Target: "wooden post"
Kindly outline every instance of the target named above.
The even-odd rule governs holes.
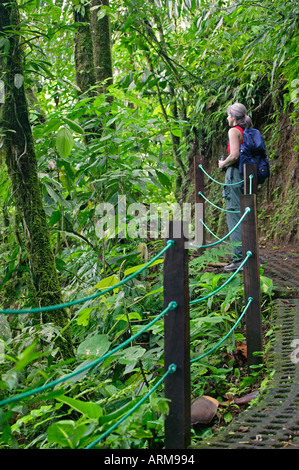
[[[164,317],[164,361],[165,373],[171,364],[175,364],[177,368],[175,372],[167,376],[165,380],[165,397],[169,400],[169,413],[165,420],[165,449],[185,449],[190,445],[191,439],[190,435],[191,421],[190,360],[190,329],[189,306],[188,263],[188,251],[185,247],[184,234],[187,235],[187,227],[183,230],[184,222],[178,221],[170,221],[168,239],[176,241],[174,246],[166,251],[164,262],[164,309],[168,306],[171,301],[177,302],[177,307],[167,313]]]
[[[200,164],[204,165],[204,156],[200,155],[195,155],[194,160],[194,178],[195,200],[195,244],[200,245],[204,245],[206,242],[205,229],[203,225],[199,221],[201,218],[205,223],[205,201],[203,197],[198,193],[200,192],[204,193],[204,173],[199,167]]]
[[[247,207],[250,208],[250,212],[245,216],[242,222],[242,241],[243,259],[249,250],[253,255],[248,259],[243,268],[245,300],[245,305],[247,305],[248,299],[251,296],[253,299],[246,313],[246,328],[247,350],[247,361],[249,366],[260,364],[262,361],[261,355],[254,355],[255,352],[262,352],[262,333],[261,310],[260,280],[259,265],[259,253],[257,223],[256,198],[256,194],[249,195],[240,195],[240,203],[241,215],[243,215]]]
[[[250,194],[250,185],[251,187],[251,194],[257,194],[257,164],[246,164],[243,166],[244,176],[244,194]],[[253,177],[251,181],[250,181],[249,175],[253,175]]]

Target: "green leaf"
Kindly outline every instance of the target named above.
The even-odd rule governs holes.
[[[114,422],[118,420],[124,415],[130,411],[136,404],[138,401],[136,398],[125,404],[124,406],[109,414],[101,416],[99,420],[100,424],[102,425],[108,422],[112,421]]]
[[[172,186],[172,184],[169,178],[165,174],[160,172],[156,170],[156,173],[159,181],[162,186],[166,187],[166,188],[171,190]]]
[[[94,403],[86,402],[72,398],[64,396],[60,396],[62,397],[57,397],[56,400],[57,400],[68,405],[75,410],[90,418],[91,419],[98,419],[101,415],[102,417],[102,410],[100,406],[98,404]]]
[[[94,288],[101,289],[105,289],[113,286],[119,283],[119,279],[114,275],[112,275],[105,278],[95,285]],[[115,291],[119,291],[117,290],[115,289]]]
[[[70,131],[67,127],[64,127],[58,131],[56,138],[56,147],[59,154],[62,158],[66,158],[70,154],[73,147],[73,137]]]
[[[59,128],[62,124],[62,122],[60,118],[53,118],[49,120],[48,120],[45,125],[43,129],[43,133],[46,134],[48,134],[59,129]]]
[[[59,203],[71,211],[72,207],[69,201],[65,199],[58,193],[53,190],[51,186],[45,183],[44,184],[45,188],[46,188],[49,195],[56,203]]]
[[[109,350],[111,342],[108,339],[108,335],[104,334],[95,334],[97,335],[90,336],[84,341],[80,344],[77,350],[77,354],[80,356],[95,356],[100,357],[106,353]]]
[[[145,266],[147,264],[145,263],[143,264],[129,268],[126,271],[125,269],[124,275],[127,276],[133,273],[134,273]],[[150,266],[155,266],[155,265],[163,263],[164,260],[163,259],[159,259],[152,263]]]
[[[75,448],[87,430],[87,425],[81,425],[77,426],[75,422],[71,420],[62,420],[49,426],[47,433],[48,441],[57,444],[61,445],[62,447]]]
[[[66,124],[68,124],[71,129],[75,132],[79,133],[80,134],[84,134],[84,129],[76,122],[70,119],[65,117],[63,120]]]
[[[88,308],[83,308],[79,313],[77,319],[77,324],[80,325],[87,326],[88,324],[91,313],[94,309],[95,308],[90,308],[86,307]]]
[[[120,364],[125,364],[136,363],[136,362],[139,358],[143,356],[146,351],[145,349],[140,347],[141,346],[131,346],[133,347],[129,347],[124,350],[122,356],[119,360]]]
[[[20,371],[26,367],[29,363],[38,358],[41,354],[40,352],[36,350],[37,344],[37,342],[35,342],[29,346],[20,354],[18,362],[15,364],[14,368],[16,371]]]
[[[272,292],[273,288],[273,283],[272,279],[269,278],[265,276],[260,276],[261,289],[262,293],[268,294]]]
[[[177,128],[173,128],[172,127],[171,132],[173,135],[178,137],[182,137],[183,134],[182,133],[181,129]]]
[[[118,315],[115,318],[115,320],[122,320],[126,322],[133,320],[136,320],[141,321],[142,319],[141,315],[137,312],[129,312],[131,313]]]

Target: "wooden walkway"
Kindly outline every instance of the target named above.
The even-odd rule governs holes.
[[[254,448],[273,449],[299,449],[299,297],[298,293],[299,283],[299,272],[298,257],[281,254],[268,254],[268,258],[264,257],[263,262],[269,262],[265,269],[265,274],[273,279],[277,298],[274,303],[274,307],[272,323],[275,331],[275,339],[266,365],[269,372],[276,370],[267,390],[263,391],[258,401],[236,417],[230,425],[220,430],[213,436],[192,448],[201,449],[250,449]]]

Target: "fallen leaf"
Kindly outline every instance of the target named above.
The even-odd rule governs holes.
[[[237,351],[240,351],[245,358],[247,359],[247,345],[246,341],[240,342],[241,341],[237,341]]]
[[[240,426],[240,429],[239,427],[240,432],[246,432],[250,429],[249,428],[248,426]]]
[[[229,398],[227,400],[219,403],[219,405],[233,404],[237,404],[240,405],[249,403],[249,402],[257,397],[259,392],[256,390],[242,397],[238,398],[233,398],[235,397]]]
[[[250,402],[252,400],[257,397],[259,392],[258,391],[254,391],[248,394],[243,397],[236,399],[233,400],[233,403],[236,404],[246,404]]]
[[[217,412],[219,404],[218,400],[208,396],[201,396],[194,401],[191,406],[191,425],[202,423],[209,423],[213,419]]]

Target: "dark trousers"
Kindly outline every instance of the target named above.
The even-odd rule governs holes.
[[[224,186],[223,193],[223,197],[225,198],[226,210],[233,211],[236,212],[227,212],[227,221],[228,231],[232,231],[240,219],[240,195],[244,193],[244,187],[243,183],[231,186],[228,184],[240,182],[242,181],[242,179],[237,168],[231,166],[226,170],[225,177],[225,182],[229,186]],[[242,244],[241,223],[232,233],[230,237],[230,241],[234,244],[232,248],[232,262],[238,262],[242,260]]]

